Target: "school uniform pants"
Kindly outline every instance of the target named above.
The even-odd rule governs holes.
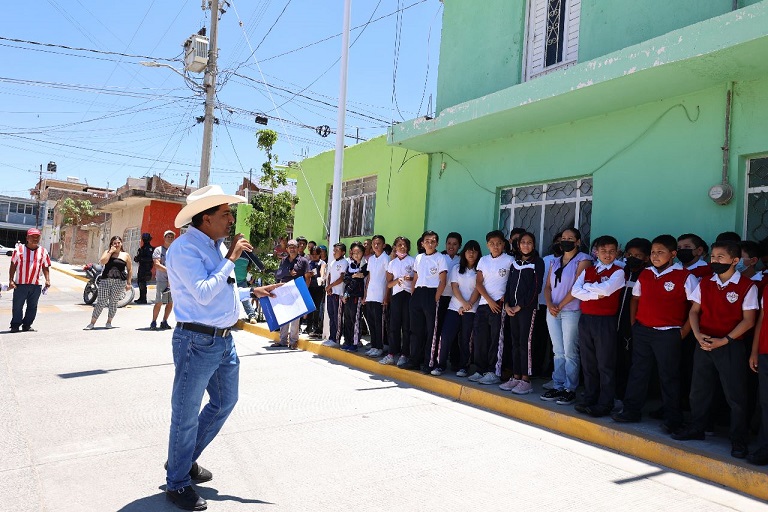
[[[437,347],[436,332],[436,325],[438,304],[435,298],[437,288],[417,287],[411,299],[409,311],[411,327],[410,363],[417,365],[425,364],[433,366],[432,354],[436,352]]]
[[[448,309],[442,327],[436,365],[439,368],[445,370],[447,366],[448,359],[451,354],[452,340],[458,338],[460,350],[458,363],[451,363],[452,369],[456,370],[461,369],[467,369],[469,365],[471,344],[475,318],[475,313],[466,312],[461,315],[456,311]]]
[[[438,304],[437,317],[437,330],[438,348],[442,342],[442,337],[444,322],[452,296],[441,296]],[[458,367],[460,356],[459,339],[458,335],[455,334],[449,345],[448,354],[452,367]],[[446,285],[450,288],[450,283]]]
[[[339,343],[341,339],[342,329],[342,323],[343,308],[340,307],[341,303],[339,294],[326,295],[326,302],[329,319],[329,340]]]
[[[540,304],[533,322],[533,336],[532,349],[533,371],[533,375],[551,375],[553,356],[552,343],[548,330],[546,317],[548,312],[546,305]]]
[[[474,361],[477,367],[477,371],[482,374],[493,370],[499,377],[501,373],[500,363],[501,359],[500,354],[503,349],[503,343],[499,342],[503,335],[502,325],[505,317],[503,306],[500,313],[492,313],[488,304],[483,304],[478,307],[475,317],[474,344]]]
[[[657,330],[636,322],[633,326],[633,345],[632,365],[628,379],[627,388],[623,402],[625,412],[639,417],[646,399],[649,381],[651,377],[655,360],[658,370],[666,420],[669,426],[673,428],[679,427],[683,421],[680,409],[679,385],[680,329]]]
[[[389,354],[394,355],[400,354],[405,355],[410,354],[410,307],[411,293],[404,290],[392,295],[390,299],[389,310],[390,319],[389,330]]]
[[[758,359],[759,405],[761,419],[758,440],[758,449],[768,450],[768,354],[759,354]]]
[[[530,376],[533,374],[532,348],[533,336],[533,326],[535,318],[537,314],[537,309],[535,308],[523,308],[519,312],[512,316],[507,315],[511,342],[512,371],[513,375]]]
[[[579,320],[579,339],[581,366],[584,379],[584,402],[589,405],[598,405],[609,410],[613,409],[615,394],[616,338],[617,317],[612,315],[602,316],[582,314]]]
[[[348,346],[352,345],[356,345],[360,344],[362,307],[362,298],[356,297],[348,297],[344,305],[344,345]]]
[[[364,306],[364,312],[370,333],[372,347],[378,349],[383,349],[384,333],[384,310],[382,302],[367,301]]]
[[[690,395],[691,415],[691,427],[701,432],[705,430],[713,398],[714,390],[718,382],[722,385],[726,400],[730,408],[730,439],[734,442],[747,442],[748,438],[747,415],[747,397],[746,376],[744,368],[747,362],[745,340],[737,340],[711,351],[705,351],[698,345],[694,353],[693,372]]]
[[[42,286],[35,284],[17,284],[13,291],[12,306],[12,316],[11,327],[16,328],[23,327],[27,329],[31,326],[36,317],[39,299],[42,291]],[[26,302],[26,313],[24,313],[24,305]]]
[[[310,314],[307,325],[308,331],[311,333],[322,333],[322,301],[325,294],[325,289],[321,286],[317,286],[315,287],[310,287],[309,292],[316,310]]]

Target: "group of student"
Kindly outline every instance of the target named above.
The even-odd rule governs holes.
[[[361,346],[362,318],[370,331],[371,345],[365,355],[379,359],[380,363],[440,376],[450,367],[459,377],[521,395],[534,392],[531,377],[541,374],[551,358],[552,376],[539,398],[561,405],[575,404],[575,411],[594,417],[611,416],[615,422],[639,422],[650,386],[659,386],[663,407],[650,415],[663,420],[662,427],[676,440],[704,439],[721,390],[730,413],[731,455],[762,465],[768,464],[768,326],[763,330],[762,300],[768,277],[756,267],[768,268],[768,243],[741,241],[737,233],[722,233],[710,247],[696,234],[660,235],[652,240],[633,238],[622,249],[613,236],[599,236],[584,253],[580,230],[571,227],[553,237],[550,255],[539,256],[535,234],[515,227],[508,238],[499,229],[486,234],[486,256],[475,239],[463,244],[460,233],[448,233],[443,252],[438,252],[439,234],[426,230],[417,243],[417,256],[412,257],[410,239],[398,236],[389,247],[381,234],[366,243],[352,242],[348,255],[345,243],[336,243],[325,271],[325,290],[331,335],[322,344],[356,352]],[[748,448],[750,414],[757,410],[762,420],[758,448],[750,454]],[[584,391],[578,403],[576,392],[582,378]],[[690,421],[684,421],[682,410],[690,408]]]

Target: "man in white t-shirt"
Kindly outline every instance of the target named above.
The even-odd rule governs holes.
[[[344,293],[344,277],[346,273],[348,265],[348,261],[345,257],[346,251],[346,245],[342,243],[338,243],[333,246],[333,260],[327,265],[327,276],[328,274],[326,289],[327,297],[326,304],[329,320],[329,324],[330,330],[328,339],[321,343],[325,346],[338,346],[341,338],[342,330],[342,318],[343,308],[340,307],[341,299]]]
[[[504,314],[503,301],[509,272],[514,258],[504,252],[506,238],[500,230],[490,231],[486,236],[487,246],[491,254],[481,257],[477,267],[477,289],[481,296],[476,314],[474,355],[477,372],[468,378],[471,381],[489,385],[500,383],[501,369],[499,362],[500,357],[498,353],[499,339],[503,334],[503,326]]]
[[[427,230],[422,234],[422,245],[425,252],[417,255],[414,264],[414,272],[415,288],[410,302],[409,311],[411,333],[410,356],[408,363],[402,368],[411,369],[419,369],[426,374],[432,370],[429,366],[432,347],[436,345],[436,323],[437,309],[440,298],[446,285],[447,273],[447,267],[445,257],[436,251],[439,237],[436,232]]]
[[[372,251],[367,260],[368,275],[366,279],[366,287],[363,299],[365,317],[369,328],[372,347],[364,354],[370,357],[381,357],[384,352],[383,348],[385,337],[385,309],[388,304],[389,292],[387,286],[386,273],[390,258],[384,251],[385,239],[382,235],[374,235],[371,240],[371,247]]]

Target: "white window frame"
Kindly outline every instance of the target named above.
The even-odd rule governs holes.
[[[761,194],[763,193],[768,194],[768,185],[753,187],[749,187],[750,168],[753,161],[756,160],[768,159],[768,154],[764,154],[762,155],[754,156],[747,159],[745,182],[744,219],[743,228],[743,232],[742,234],[744,239],[750,239],[748,220],[749,208],[749,196],[753,194]]]
[[[575,203],[574,222],[574,227],[580,227],[582,205],[588,202],[593,204],[594,184],[592,176],[584,176],[577,178],[571,178],[548,182],[523,184],[510,187],[505,187],[499,190],[498,224],[500,229],[508,236],[511,229],[517,227],[515,223],[515,208],[539,206],[541,210],[539,225],[535,234],[537,239],[538,251],[542,256],[552,240],[545,240],[544,236],[546,225],[546,206],[556,204]],[[549,186],[576,180],[576,189],[574,197],[551,199],[541,199],[536,201],[516,202],[516,193],[518,188],[525,188],[533,186],[542,186],[543,197],[546,197]],[[501,199],[506,190],[512,190],[513,202],[503,205]],[[581,188],[585,180],[592,181],[591,190],[588,195],[582,195]],[[500,226],[503,210],[510,210],[509,219],[509,226]],[[581,241],[586,244],[586,240]]]
[[[524,51],[523,80],[527,81],[554,71],[569,67],[577,63],[578,59],[579,35],[581,0],[561,0],[565,5],[564,11],[565,21],[562,37],[565,41],[562,60],[555,64],[545,67],[546,51],[546,32],[547,12],[549,0],[528,0],[527,7],[525,47]]]
[[[123,250],[131,256],[135,254],[138,249],[140,241],[140,227],[134,227],[132,228],[125,228],[123,236]]]
[[[340,238],[344,238],[364,236],[372,236],[374,231],[375,211],[375,205],[378,175],[372,175],[364,177],[349,180],[342,182],[342,190],[340,220]],[[355,221],[351,213],[355,211],[355,205],[362,200],[362,205],[360,209],[361,214],[358,225],[363,232],[357,233],[353,232]],[[333,185],[329,189],[328,217],[330,220]],[[363,190],[367,188],[371,191],[358,194],[353,194],[351,190],[358,187]],[[345,213],[348,213],[346,226],[341,223],[345,217]],[[374,218],[368,219],[365,212],[370,212],[370,215]],[[366,225],[370,227],[369,232],[365,232]],[[367,208],[368,204],[372,202],[372,208]]]

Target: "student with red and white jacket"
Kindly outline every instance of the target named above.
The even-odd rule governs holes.
[[[743,276],[735,269],[742,253],[737,242],[726,241],[713,243],[710,266],[715,273],[709,278],[702,279],[689,298],[693,303],[689,316],[692,330],[698,342],[694,356],[694,369],[690,397],[692,421],[688,428],[672,435],[673,439],[682,440],[703,439],[714,392],[714,386],[719,379],[730,409],[730,437],[732,445],[731,455],[737,458],[746,458],[748,437],[746,376],[743,363],[746,359],[746,344],[742,338],[754,325],[758,307],[757,288],[751,280]]]
[[[707,243],[698,235],[691,233],[681,234],[677,239],[677,258],[685,268],[699,280],[711,277],[712,271],[706,260],[706,256],[709,250]]]
[[[579,321],[579,349],[585,389],[583,401],[575,406],[577,412],[588,414],[594,417],[600,417],[608,415],[614,407],[618,313],[621,302],[621,292],[626,283],[624,269],[614,263],[618,253],[618,242],[614,237],[606,235],[598,238],[595,243],[598,258],[595,265],[586,268],[578,277],[570,293],[581,302],[581,315]]]
[[[688,298],[697,284],[696,278],[680,265],[673,262],[677,252],[677,240],[671,235],[660,235],[652,241],[650,260],[653,265],[641,272],[633,289],[633,298],[630,307],[634,346],[633,359],[623,404],[623,411],[613,414],[613,419],[618,422],[638,422],[641,418],[641,411],[647,397],[647,390],[655,361],[658,368],[666,421],[663,427],[670,431],[677,431],[682,427],[683,421],[680,405],[679,371],[681,330],[687,323],[689,305]]]

